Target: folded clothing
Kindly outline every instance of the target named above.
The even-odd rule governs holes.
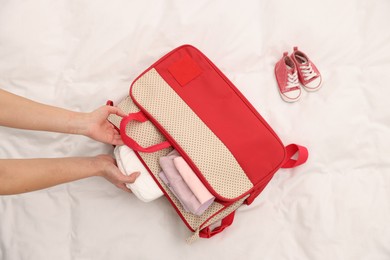
[[[123,174],[127,176],[134,172],[140,171],[140,176],[136,179],[134,183],[129,183],[125,185],[130,189],[140,200],[145,202],[149,202],[162,196],[163,193],[140,160],[132,149],[125,145],[121,146],[117,146],[114,150],[114,155],[116,159],[118,167]]]
[[[174,164],[181,176],[191,190],[202,205],[202,207],[206,207],[206,208],[211,205],[215,198],[208,190],[199,179],[195,173],[185,161],[181,156],[180,156],[173,159]]]
[[[175,167],[173,161],[174,158],[180,156],[175,149],[166,156],[160,158],[159,160],[162,170],[159,174],[160,179],[165,183],[182,205],[186,212],[191,212],[194,214],[197,212],[201,205],[193,193],[188,186],[184,181]]]
[[[160,165],[163,171],[159,173],[159,175],[162,181],[166,184],[182,205],[185,210],[196,215],[202,215],[207,208],[211,205],[215,198],[204,186],[189,166],[175,149],[166,156],[160,158]]]

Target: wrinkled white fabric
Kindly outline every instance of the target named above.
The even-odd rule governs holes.
[[[146,204],[101,178],[90,178],[22,195],[0,197],[0,260],[34,259],[45,260],[211,259],[282,260],[292,259],[307,260],[390,260],[390,120],[388,75],[390,70],[390,1],[339,0],[304,0],[296,1],[274,0],[214,0],[183,1],[179,0],[144,1],[126,0],[102,1],[66,0],[4,1],[0,3],[0,87],[37,101],[80,111],[92,111],[110,99],[117,103],[128,94],[130,83],[158,58],[179,45],[189,43],[203,51],[240,90],[275,130],[285,144],[295,142],[307,146],[311,155],[306,164],[294,169],[279,170],[263,192],[251,205],[240,208],[231,227],[209,240],[201,239],[189,247],[184,239],[192,235],[164,197]],[[113,147],[79,136],[18,130],[0,127],[0,158],[88,156],[113,152]],[[291,52],[296,45],[315,62],[323,78],[323,86],[318,92],[308,93],[304,90],[298,103],[288,104],[280,99],[274,75],[274,66],[286,50]]]

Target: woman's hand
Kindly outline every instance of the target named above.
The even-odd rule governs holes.
[[[140,173],[141,172],[135,172],[128,176],[125,175],[121,173],[117,166],[115,165],[115,161],[111,156],[107,155],[99,155],[95,157],[96,163],[100,165],[99,168],[101,169],[100,174],[100,175],[113,184],[117,187],[127,192],[131,192],[131,190],[126,187],[126,183],[134,183],[137,177],[139,177]]]
[[[84,113],[80,115],[76,120],[77,124],[78,133],[89,137],[97,141],[115,145],[122,145],[123,143],[119,133],[111,123],[107,119],[109,115],[114,114],[123,117],[127,115],[118,108],[111,106],[103,106],[89,113]]]

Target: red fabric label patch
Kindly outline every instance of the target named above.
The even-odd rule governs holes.
[[[201,70],[197,64],[193,61],[189,55],[184,53],[184,54],[181,58],[181,59],[171,65],[168,69],[169,71],[182,87],[184,86],[191,81],[201,74]]]

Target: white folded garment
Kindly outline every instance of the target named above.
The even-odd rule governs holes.
[[[132,173],[139,171],[140,175],[134,183],[129,183],[125,185],[141,200],[145,202],[149,202],[160,197],[164,194],[153,179],[148,171],[139,159],[132,149],[125,145],[121,146],[117,146],[114,150],[114,155],[116,159],[118,167],[122,173],[128,176]]]

